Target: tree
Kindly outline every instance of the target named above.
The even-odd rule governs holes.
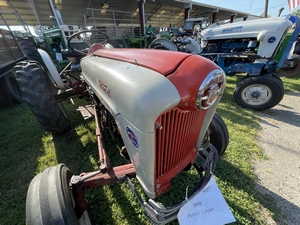
[[[300,9],[294,11],[293,10],[292,15],[298,16],[296,17],[300,18]]]
[[[264,12],[260,14],[260,17],[264,18]],[[268,18],[270,18],[272,16],[268,14],[267,17]]]

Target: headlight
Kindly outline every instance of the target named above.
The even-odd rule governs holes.
[[[202,38],[200,44],[201,48],[205,48],[207,46],[208,42],[207,40],[204,40]]]
[[[199,88],[196,100],[196,105],[198,109],[207,109],[215,103],[218,98],[219,95],[222,94],[223,89],[223,85],[224,87],[226,81],[226,77],[225,73],[221,70],[215,69],[207,76]]]

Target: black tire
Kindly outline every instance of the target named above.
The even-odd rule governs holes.
[[[281,69],[278,71],[280,75],[287,77],[294,77],[300,74],[300,56],[298,55],[293,55],[293,59],[290,61],[293,61],[293,66],[291,68],[285,69]]]
[[[22,99],[20,90],[16,80],[16,78],[14,74],[10,72],[10,73],[7,74],[4,78],[6,82],[6,84],[8,88],[14,97],[16,98],[18,102],[22,102]]]
[[[219,156],[223,155],[229,143],[229,133],[227,127],[227,126],[221,116],[217,113],[215,113],[211,122],[208,129],[209,132],[210,142],[217,150]]]
[[[281,87],[281,89],[284,93],[284,84],[280,77],[275,74],[271,74],[272,77],[278,80],[278,83]]]
[[[32,60],[37,61],[40,63],[43,62],[41,57],[36,47],[32,41],[28,39],[20,38],[17,39],[17,40],[22,50],[26,56],[28,60]]]
[[[275,75],[260,75],[258,76],[248,76],[241,80],[234,90],[234,98],[237,104],[242,107],[258,111],[266,110],[271,108],[278,104],[282,99],[284,95],[284,87],[283,83],[279,77]]]
[[[271,76],[275,78],[280,81],[280,82],[282,85],[283,87],[283,83],[281,79],[278,75],[274,74],[271,74]]]
[[[80,219],[79,221],[77,217],[74,208],[74,201],[73,197],[72,192],[69,188],[69,182],[72,176],[72,174],[68,168],[63,164],[58,164],[60,165],[50,167],[45,170],[41,173],[35,176],[31,182],[28,189],[26,203],[26,221],[28,225],[75,225],[92,224],[87,210]]]
[[[55,135],[60,135],[66,132],[70,127],[70,122],[66,114],[62,103],[58,103],[55,98],[52,91],[53,87],[47,74],[40,64],[35,61],[23,61],[18,63],[15,67],[16,74],[16,78],[22,97],[23,101],[26,102],[36,118],[45,129]]]
[[[4,108],[15,105],[15,104],[20,103],[20,102],[12,91],[10,87],[10,79],[12,74],[10,73],[9,73],[3,77],[0,78],[0,108]]]

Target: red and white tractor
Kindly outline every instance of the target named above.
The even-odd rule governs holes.
[[[27,104],[43,127],[55,136],[66,134],[72,125],[61,102],[75,97],[86,98],[87,104],[79,109],[84,116],[94,118],[96,125],[95,132],[98,142],[99,170],[73,175],[65,164],[50,167],[33,178],[28,190],[26,208],[26,220],[28,225],[37,224],[90,224],[87,204],[83,193],[88,189],[99,187],[116,182],[126,182],[150,220],[156,224],[164,224],[176,219],[179,209],[200,192],[210,179],[216,165],[218,157],[224,153],[228,144],[228,130],[222,118],[215,112],[224,90],[226,81],[226,76],[222,69],[211,61],[201,56],[179,52],[148,49],[116,49],[107,47],[108,36],[98,31],[83,31],[71,36],[68,42],[68,49],[61,53],[70,60],[70,65],[59,73],[46,52],[39,50],[43,60],[43,66],[35,61],[22,61],[15,66],[16,76],[22,99]],[[192,166],[198,170],[199,182],[186,198],[182,195],[182,201],[175,205],[166,207],[162,204],[155,201],[155,198],[169,192],[171,185],[171,180],[183,170],[188,170]],[[109,149],[106,149],[103,136],[106,131],[113,137],[120,136],[124,144],[121,154],[129,163],[114,167],[109,158]],[[143,201],[130,179],[136,177],[143,190],[149,198],[148,202]],[[88,49],[77,49],[72,39],[88,39]],[[90,45],[96,38],[97,44]]]

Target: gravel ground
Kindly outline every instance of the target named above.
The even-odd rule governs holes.
[[[258,142],[261,147],[268,158],[268,160],[261,160],[255,163],[255,170],[258,178],[257,183],[258,190],[271,196],[275,199],[279,208],[281,208],[283,217],[281,222],[275,222],[270,218],[265,221],[269,224],[277,224],[300,225],[300,135],[300,92],[292,92],[290,93],[286,93],[282,101],[276,106],[271,109],[261,112],[256,113],[260,118],[261,131],[259,135]]]

